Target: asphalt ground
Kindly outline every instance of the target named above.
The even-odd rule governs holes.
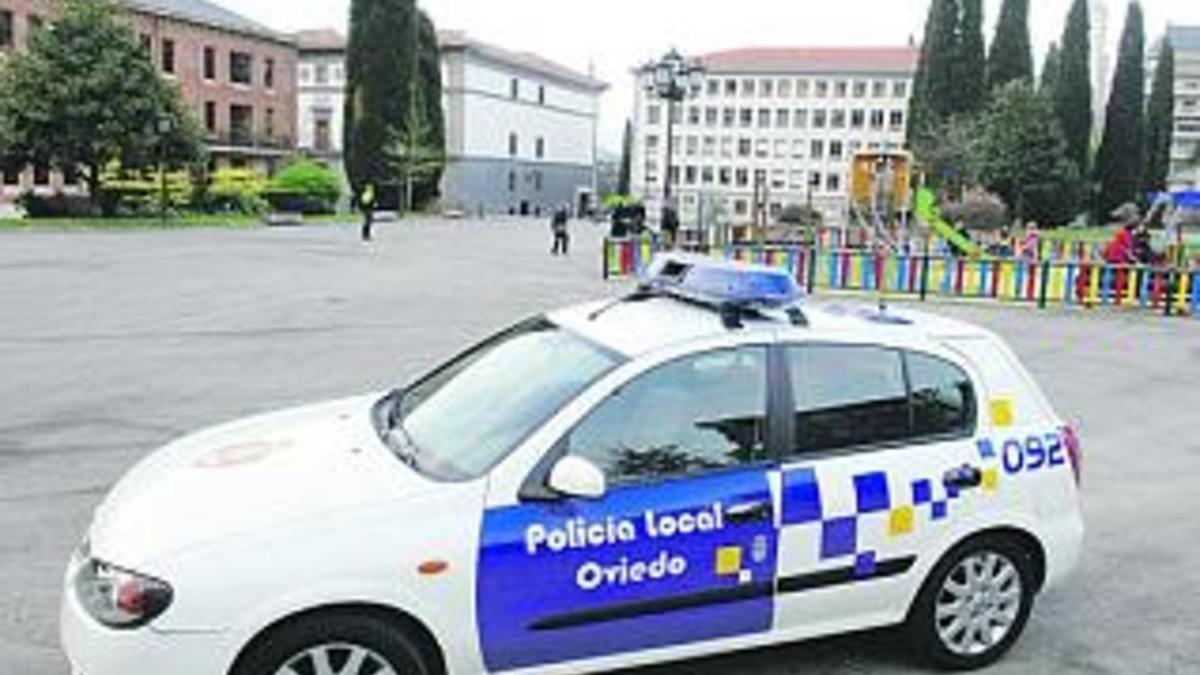
[[[544,222],[427,222],[385,226],[374,245],[362,245],[351,228],[84,233],[0,232],[0,675],[60,675],[68,669],[57,644],[56,616],[62,572],[97,503],[126,468],[156,447],[188,431],[248,414],[396,386],[497,328],[550,307],[620,292],[600,279],[599,229],[575,224],[575,250],[570,258],[551,258],[549,228]],[[1040,598],[1026,636],[994,673],[1194,674],[1200,672],[1200,342],[1200,320],[1171,319],[1128,312],[1046,312],[1001,306],[939,305],[932,309],[987,325],[1008,338],[1063,414],[1077,424],[1086,451],[1085,506],[1089,535],[1082,567],[1067,585]],[[892,634],[876,632],[648,669],[639,675],[666,673],[783,675],[915,672]]]

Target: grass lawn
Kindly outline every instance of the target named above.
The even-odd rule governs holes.
[[[31,219],[0,218],[0,230],[74,230],[109,231],[161,229],[208,228],[239,229],[254,229],[266,226],[261,216],[231,215],[189,215],[170,217],[164,221],[157,218],[65,218]],[[352,222],[356,217],[352,215],[325,215],[305,217],[304,224],[334,224]]]

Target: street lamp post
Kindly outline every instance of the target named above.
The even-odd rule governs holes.
[[[648,66],[653,76],[653,82],[648,86],[648,90],[667,102],[666,166],[664,175],[663,204],[664,210],[670,207],[672,196],[672,172],[673,164],[675,111],[680,104],[703,85],[705,70],[699,61],[687,60],[677,50],[672,49],[658,62]]]
[[[167,219],[167,182],[165,168],[165,159],[168,137],[173,128],[173,121],[168,115],[159,115],[156,127],[158,139],[158,166],[160,187],[159,202],[160,219],[164,225]]]

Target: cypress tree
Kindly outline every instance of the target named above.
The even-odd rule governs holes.
[[[988,88],[993,90],[1013,81],[1023,79],[1032,83],[1034,75],[1033,63],[1028,23],[1029,7],[1029,0],[1004,0],[991,49],[988,65]]]
[[[961,0],[961,21],[959,33],[959,49],[957,75],[958,94],[955,112],[973,115],[982,111],[987,106],[987,69],[985,43],[983,32],[983,0]]]
[[[957,61],[959,57],[959,27],[960,13],[959,0],[933,0],[927,18],[924,37],[910,105],[909,144],[916,144],[921,137],[928,134],[955,111],[959,99],[957,75]]]
[[[631,191],[632,160],[633,146],[633,129],[631,120],[627,119],[624,131],[621,162],[619,171],[617,193],[623,196],[628,196]]]
[[[1174,50],[1169,38],[1164,38],[1160,52],[1154,76],[1153,87],[1147,110],[1147,149],[1148,155],[1143,188],[1144,193],[1164,191],[1167,187],[1170,170],[1170,156],[1173,138],[1174,118],[1174,75],[1175,65]]]
[[[444,153],[445,143],[445,123],[442,102],[442,83],[439,47],[436,28],[432,20],[425,12],[421,11],[419,15],[418,43],[417,47],[418,71],[418,84],[426,135],[424,140],[431,149],[441,149]],[[431,167],[417,183],[417,202],[423,202],[436,196],[442,173],[443,166]]]
[[[1051,43],[1044,62],[1038,88],[1039,94],[1048,100],[1053,101],[1060,85],[1061,73],[1061,54],[1057,43]]]
[[[1096,204],[1098,218],[1105,221],[1118,206],[1131,201],[1138,201],[1145,158],[1145,121],[1144,26],[1141,5],[1135,1],[1129,5],[1120,45],[1116,70],[1106,111],[1106,122],[1102,140],[1098,153],[1095,173],[1099,188]]]
[[[1059,76],[1054,93],[1055,111],[1068,146],[1068,153],[1079,169],[1081,176],[1087,176],[1089,171],[1093,123],[1091,66],[1090,23],[1087,0],[1075,0],[1069,13],[1061,42]]]
[[[346,91],[344,133],[344,146],[346,171],[355,195],[359,194],[367,183],[374,183],[381,202],[398,202],[396,173],[388,150],[397,127],[410,111],[411,79],[417,71],[413,64],[417,54],[414,22],[418,20],[415,0],[352,0],[350,11],[350,27],[346,61]]]

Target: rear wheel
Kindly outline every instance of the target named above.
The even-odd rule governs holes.
[[[301,618],[282,625],[256,640],[233,668],[230,675],[436,675],[436,671],[423,654],[417,642],[393,624],[375,616],[340,612]]]
[[[907,630],[919,656],[935,665],[948,669],[963,670],[982,668],[995,662],[1011,648],[1023,631],[1032,608],[1035,580],[1028,553],[1010,539],[998,536],[969,542],[953,551],[936,567],[920,593],[908,619]]]

